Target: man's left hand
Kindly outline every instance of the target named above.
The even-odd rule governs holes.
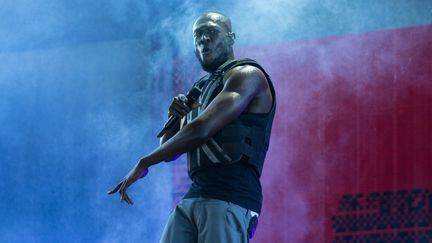
[[[138,163],[128,174],[127,176],[110,191],[107,193],[111,195],[118,191],[120,194],[120,200],[121,202],[125,201],[127,204],[132,205],[133,203],[132,199],[128,196],[127,191],[128,188],[139,179],[147,175],[148,171],[148,168],[141,168]]]

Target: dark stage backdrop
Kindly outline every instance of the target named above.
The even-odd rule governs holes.
[[[343,242],[427,242],[432,240],[432,127],[432,25],[372,32],[315,40],[247,47],[238,50],[238,57],[256,58],[268,71],[273,78],[277,93],[278,108],[262,179],[264,195],[264,205],[256,237],[253,242]],[[178,200],[187,189],[189,184],[184,161],[174,164],[174,201]],[[183,79],[192,73],[182,74],[177,70],[175,78],[180,86]],[[184,62],[178,64],[184,67]]]

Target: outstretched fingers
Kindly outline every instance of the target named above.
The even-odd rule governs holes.
[[[127,195],[126,191],[129,185],[128,180],[125,179],[122,183],[119,190],[120,196],[120,200],[121,202],[125,201],[127,204],[132,205],[133,203],[132,199]]]
[[[133,205],[133,200],[129,197],[127,193],[125,193],[124,196],[124,201],[130,205]]]
[[[107,192],[107,194],[111,194],[109,195],[116,193],[120,188],[123,182],[123,181],[118,184],[117,185],[115,188],[110,191]]]
[[[111,195],[117,192],[119,192],[120,196],[120,202],[126,201],[125,202],[130,205],[131,205],[134,203],[132,199],[130,198],[126,192],[131,183],[131,181],[126,178],[125,179],[115,186],[115,188],[110,191],[106,192]],[[144,177],[146,174],[146,172],[144,172],[143,175]]]

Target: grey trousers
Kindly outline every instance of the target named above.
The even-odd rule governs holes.
[[[214,199],[198,198],[182,199],[170,215],[160,241],[162,243],[248,243],[249,239],[247,233],[247,229],[252,215],[251,211],[232,203]]]

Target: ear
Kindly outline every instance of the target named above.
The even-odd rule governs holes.
[[[229,41],[230,45],[233,45],[235,40],[236,36],[234,32],[228,32],[228,36],[230,40]]]

